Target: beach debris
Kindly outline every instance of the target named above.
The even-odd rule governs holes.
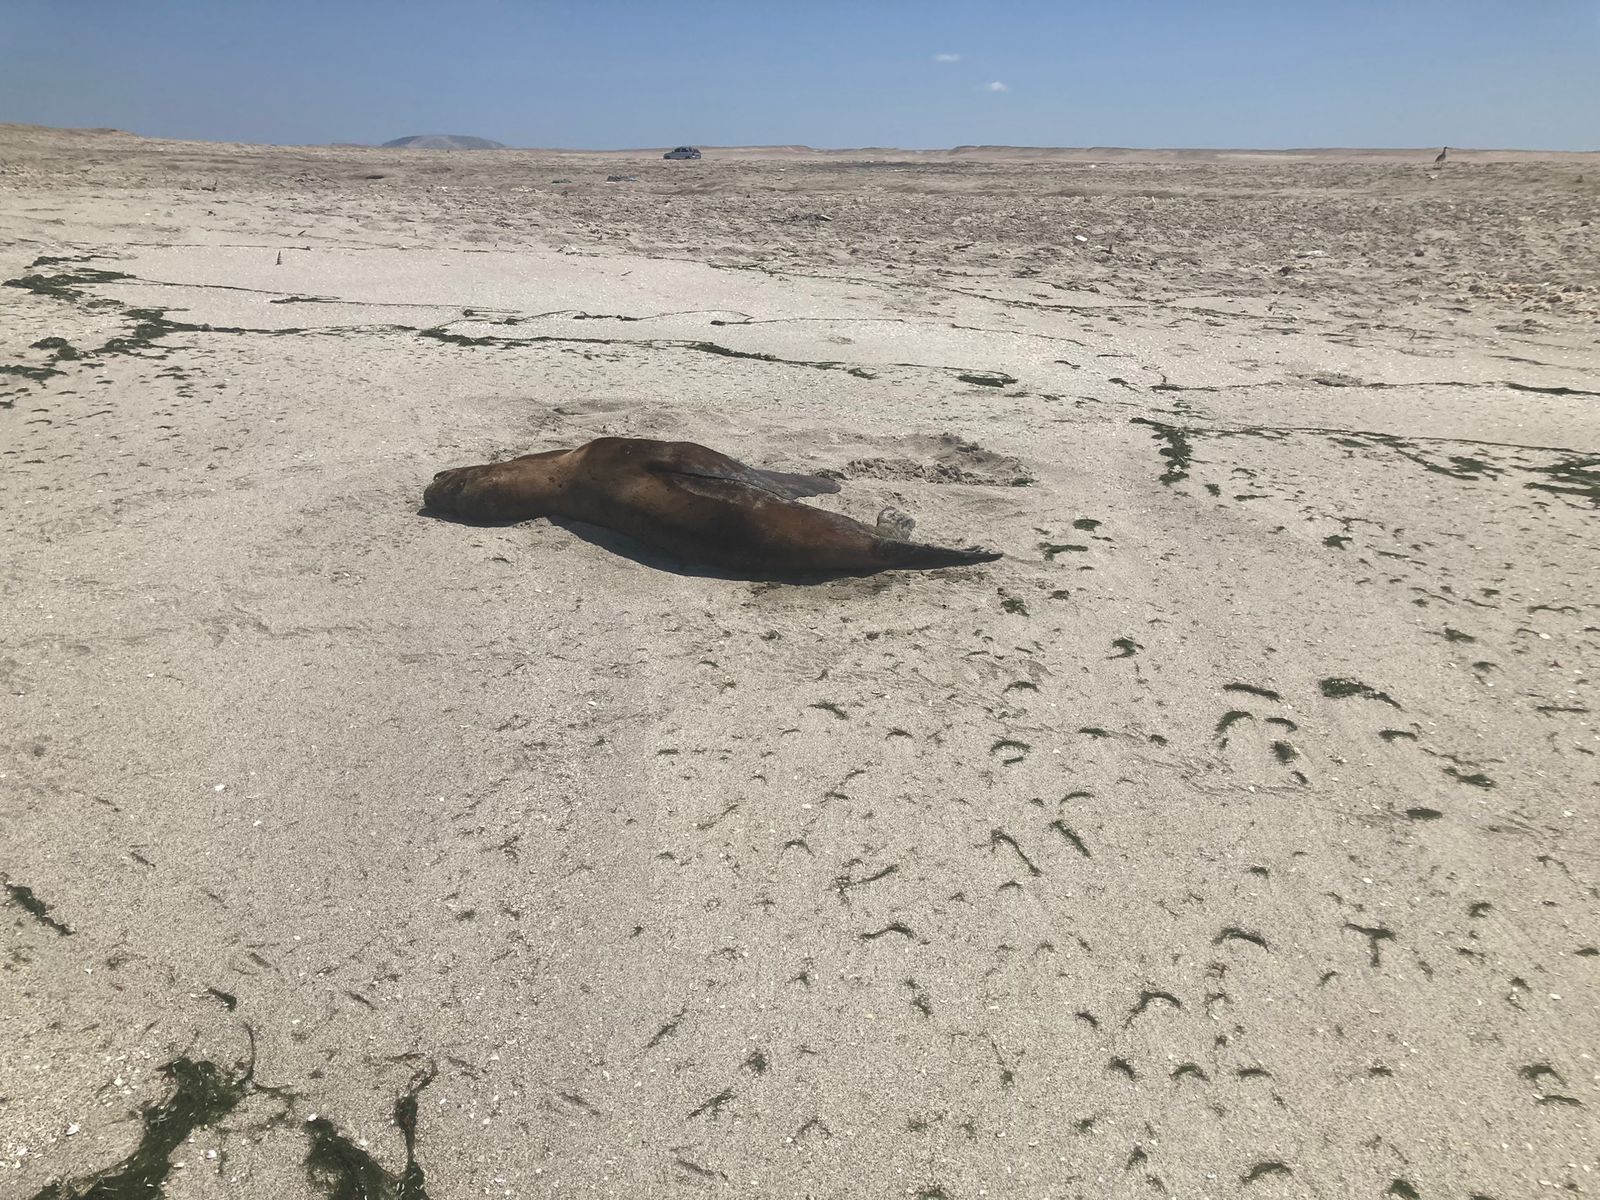
[[[1008,386],[1019,382],[1016,378],[1000,371],[971,371],[956,374],[956,378],[962,382],[968,383],[973,385],[998,388]]]
[[[32,349],[48,350],[53,352],[53,361],[74,360],[82,358],[83,354],[63,338],[58,336],[48,336],[29,344]]]
[[[74,932],[70,927],[53,917],[49,906],[38,899],[30,887],[7,880],[4,883],[4,891],[7,899],[20,907],[41,924],[61,936],[71,936]]]
[[[779,219],[779,223],[794,224],[803,224],[814,225],[831,222],[834,218],[818,212],[798,213]]]
[[[613,174],[606,177],[606,182],[638,182],[638,175],[621,175]]]
[[[232,1112],[253,1089],[253,1061],[229,1071],[211,1062],[183,1056],[160,1068],[160,1073],[172,1082],[172,1093],[163,1100],[144,1106],[138,1116],[143,1130],[138,1145],[121,1161],[81,1177],[52,1184],[37,1195],[44,1197],[141,1196],[162,1194],[172,1171],[186,1168],[187,1160],[173,1157],[199,1129],[211,1127]],[[68,1136],[76,1136],[80,1127],[74,1123],[67,1128]]]

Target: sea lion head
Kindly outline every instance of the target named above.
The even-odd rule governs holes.
[[[564,451],[554,451],[500,462],[444,470],[436,474],[424,492],[423,507],[428,512],[488,523],[526,520],[551,514],[565,482]]]
[[[462,492],[475,468],[457,468],[439,471],[424,491],[423,507],[431,512],[458,516],[457,508]]]

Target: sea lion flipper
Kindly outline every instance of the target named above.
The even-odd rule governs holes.
[[[729,474],[714,474],[658,466],[655,471],[672,485],[684,491],[711,499],[742,505],[750,504],[759,498],[774,499],[774,493],[769,489]]]
[[[835,480],[816,475],[796,474],[753,467],[707,447],[692,443],[656,443],[657,449],[647,462],[648,468],[665,476],[718,479],[756,489],[784,500],[796,500],[804,497],[840,491],[840,484]]]
[[[652,464],[655,470],[694,490],[694,481],[719,482],[758,490],[785,500],[796,500],[800,498],[839,491],[839,482],[825,477],[785,473],[752,468],[729,458],[725,463],[705,462],[682,464],[669,461]]]
[[[796,474],[753,468],[745,468],[767,487],[788,499],[797,499],[810,496],[840,492],[840,485],[837,480],[817,475]]]
[[[983,547],[950,548],[909,542],[884,540],[877,544],[878,554],[885,567],[896,569],[936,569],[945,567],[964,566],[994,561],[1002,557],[1001,552]]]

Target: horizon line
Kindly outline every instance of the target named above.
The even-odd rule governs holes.
[[[1396,155],[1433,153],[1446,143],[1412,146],[1301,145],[1297,146],[1137,146],[1112,144],[1056,145],[1009,143],[963,143],[950,146],[911,147],[880,144],[834,147],[792,142],[713,144],[708,142],[679,141],[674,145],[690,145],[703,150],[739,152],[780,151],[834,155],[893,153],[927,155],[990,151],[1075,153],[1312,154],[1347,153]],[[657,154],[673,145],[607,147],[520,146],[506,143],[493,147],[419,150],[370,142],[340,141],[312,142],[289,141],[281,142],[146,134],[111,126],[57,126],[28,123],[0,122],[0,129],[35,130],[62,133],[117,135],[143,140],[290,149],[349,149],[406,151],[412,153],[493,153],[499,151],[560,154]],[[1451,154],[1600,154],[1600,149],[1449,146]],[[483,136],[455,134],[424,134],[403,136]]]

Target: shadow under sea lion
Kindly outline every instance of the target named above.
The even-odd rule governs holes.
[[[691,562],[769,578],[816,574],[861,574],[893,569],[931,569],[994,561],[1001,553],[983,548],[945,548],[908,541],[913,522],[907,515],[885,508],[874,527],[796,502],[801,498],[840,490],[834,479],[756,469],[696,443],[605,437],[571,450],[546,451],[505,461],[440,471],[424,493],[424,511],[479,523],[509,523],[541,517],[585,523],[624,534],[648,547]]]

